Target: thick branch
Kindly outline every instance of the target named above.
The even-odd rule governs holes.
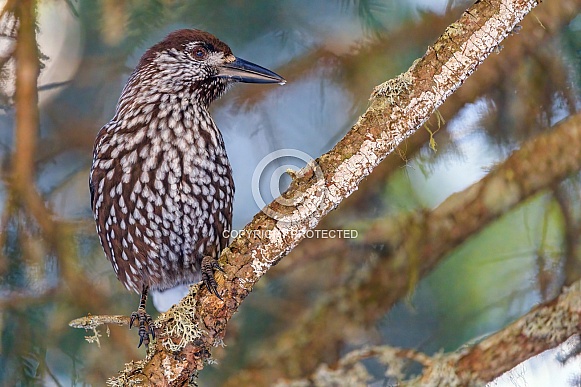
[[[145,362],[130,365],[114,383],[142,382],[157,385],[184,385],[195,371],[202,368],[212,346],[221,342],[226,324],[257,281],[301,240],[307,231],[316,226],[322,217],[332,210],[356,189],[361,180],[406,138],[425,122],[434,111],[476,68],[499,44],[538,2],[531,0],[503,0],[499,1],[480,1],[463,14],[459,21],[450,26],[432,48],[405,73],[377,88],[367,111],[335,148],[318,159],[318,164],[305,168],[286,193],[268,206],[245,229],[246,233],[237,239],[223,252],[220,261],[226,272],[226,280],[223,284],[223,302],[203,290],[185,299],[162,317],[159,326],[162,336],[170,323],[175,321],[177,311],[193,305],[195,312],[196,326],[201,329],[199,338],[193,339],[177,352],[167,350],[159,339]]]
[[[357,276],[354,283],[339,287],[311,309],[310,313],[297,321],[288,331],[281,333],[260,368],[262,374],[269,380],[275,379],[278,375],[265,375],[269,365],[294,377],[311,372],[322,359],[331,363],[334,359],[325,358],[324,354],[337,353],[345,341],[345,330],[366,329],[370,327],[407,293],[414,278],[420,278],[434,268],[445,255],[491,222],[540,191],[550,189],[572,173],[581,170],[581,114],[577,114],[558,125],[552,130],[529,141],[480,181],[464,190],[453,195],[432,211],[418,211],[399,218],[380,219],[370,224],[366,230],[361,232],[358,239],[361,243],[383,245],[387,253],[370,266],[364,275]],[[230,383],[235,385],[244,379],[245,375],[240,375]],[[308,338],[298,343],[292,338],[306,336]],[[299,355],[309,353],[308,357]]]
[[[547,44],[551,44],[550,40],[577,15],[581,5],[581,0],[562,0],[550,2],[543,2],[535,11],[535,18],[527,18],[521,23],[523,27],[519,36],[503,42],[504,48],[502,54],[489,57],[455,94],[449,97],[446,101],[438,110],[445,119],[451,118],[464,106],[470,103],[500,87],[505,78],[514,76],[514,72],[527,57],[526,52],[533,52],[536,48]],[[369,177],[365,178],[359,186],[357,191],[343,201],[337,210],[322,220],[318,227],[329,228],[333,227],[332,219],[344,219],[347,211],[354,215],[366,210],[368,205],[378,200],[375,196],[380,194],[384,190],[387,179],[405,163],[401,155],[396,152],[388,155]],[[319,254],[321,241],[317,239],[307,239],[291,252],[292,259],[283,261],[278,268],[277,275],[284,273],[291,267],[297,267],[305,262],[327,255]],[[422,146],[428,142],[429,134],[426,130],[418,130],[404,144],[405,154],[405,159],[410,159]],[[428,125],[433,128],[438,128],[433,116]],[[447,130],[447,124],[440,129]],[[280,266],[284,266],[286,270],[281,270]],[[539,21],[543,27],[539,29]],[[336,246],[341,250],[344,246]],[[374,47],[378,50],[382,47]]]
[[[276,341],[264,345],[265,351],[240,372],[229,379],[228,384],[233,386],[245,381],[261,378],[269,382],[283,375],[298,377],[307,374],[322,361],[334,364],[349,335],[345,335],[345,331],[370,329],[410,289],[410,285],[430,270],[426,265],[434,266],[461,241],[453,242],[448,238],[451,230],[439,228],[445,247],[441,249],[430,250],[430,256],[422,256],[409,263],[409,253],[417,257],[418,252],[412,252],[404,246],[429,245],[428,241],[418,241],[419,236],[429,237],[420,230],[435,229],[427,223],[436,223],[442,219],[475,219],[479,224],[466,232],[465,239],[489,225],[491,218],[479,218],[479,212],[468,213],[459,199],[473,190],[469,188],[442,203],[439,218],[422,211],[397,218],[383,218],[370,225],[369,232],[360,231],[358,240],[366,239],[385,247],[384,254],[378,262],[375,251],[364,261],[373,263],[369,270],[378,279],[367,278],[356,286],[348,285],[347,297],[343,287],[331,286],[327,292],[331,292],[304,316],[298,319],[294,316],[292,326],[286,331],[278,332]],[[544,44],[576,15],[581,2],[577,0],[566,0],[555,2],[545,2],[535,9],[535,17],[523,20],[523,29],[517,38],[507,40],[502,55],[492,55],[439,110],[445,117],[449,117],[465,103],[474,100],[479,93],[485,93],[500,82],[499,74],[506,72],[506,68],[522,61],[522,57]],[[327,257],[326,267],[338,267],[351,260],[353,247],[348,239],[307,239],[293,250],[289,259],[283,260],[275,272],[268,274],[284,275],[291,268],[304,275],[312,269],[312,261]],[[535,146],[535,161],[541,165],[562,164],[562,157],[573,163],[572,170],[579,170],[581,165],[575,166],[575,153],[580,142],[571,142],[570,137],[560,137],[563,132],[575,132],[578,119],[572,119],[550,131],[551,141],[544,139]],[[363,181],[357,192],[342,203],[337,212],[344,210],[346,205],[370,202],[369,193],[378,191],[385,185],[384,180],[391,171],[402,164],[397,154],[390,154],[371,176]],[[550,189],[563,179],[563,170],[549,168],[550,173],[536,172],[534,166],[527,161],[529,174],[516,176],[525,186],[523,178],[542,182],[542,190]],[[492,174],[500,174],[515,167],[516,162],[496,166]],[[319,226],[333,228],[327,216]],[[520,203],[536,192],[523,192]],[[420,129],[412,138],[428,133]],[[494,216],[500,216],[514,207],[509,207]],[[293,340],[299,334],[303,345]],[[448,227],[457,227],[454,222],[446,222]],[[407,153],[411,146],[407,140],[405,146]],[[500,197],[511,193],[499,191]],[[302,356],[306,352],[311,356]],[[484,181],[477,184],[488,184]]]

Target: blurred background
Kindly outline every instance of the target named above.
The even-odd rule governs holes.
[[[137,333],[124,327],[101,328],[99,345],[84,340],[91,333],[69,328],[68,321],[87,314],[128,314],[135,309],[139,295],[128,292],[118,281],[99,244],[90,208],[88,182],[93,142],[100,127],[111,119],[123,85],[144,51],[176,28],[198,28],[212,33],[231,46],[235,55],[273,70],[287,79],[285,87],[238,85],[212,106],[212,115],[223,133],[236,181],[234,230],[241,229],[259,210],[257,195],[267,203],[290,183],[288,176],[277,176],[273,194],[271,176],[282,165],[304,166],[306,162],[294,153],[274,160],[256,176],[255,170],[264,157],[280,149],[300,150],[314,159],[332,148],[365,110],[373,87],[404,72],[469,5],[470,1],[436,0],[286,0],[282,1],[78,0],[13,1],[4,2],[0,28],[0,245],[0,386],[35,385],[62,386],[102,385],[129,360],[143,358],[145,351],[136,348]],[[403,274],[401,296],[390,302],[383,284],[398,282],[398,278],[379,278],[363,286],[377,301],[370,305],[349,296],[352,319],[337,327],[331,320],[316,321],[320,308],[341,308],[325,301],[365,280],[391,249],[381,243],[365,244],[356,240],[313,238],[305,241],[262,279],[228,326],[225,347],[213,351],[217,362],[201,372],[200,386],[271,384],[281,377],[305,377],[320,363],[332,364],[346,351],[372,344],[388,344],[427,352],[449,351],[502,328],[535,305],[558,295],[562,286],[581,278],[579,240],[581,223],[580,184],[578,172],[521,203],[442,256],[439,265],[421,278],[419,269]],[[573,114],[581,107],[581,2],[554,0],[542,3],[522,24],[523,28],[508,39],[439,110],[439,114],[389,156],[352,197],[323,221],[320,230],[356,230],[362,236],[371,223],[406,221],[408,216],[437,208],[454,193],[465,190],[500,165],[511,152]],[[23,33],[26,19],[35,23],[41,69],[38,81],[38,102],[34,98],[34,87],[16,79],[26,71],[13,58],[34,46],[34,35]],[[340,338],[311,337],[309,330],[293,331],[299,321],[340,330]],[[369,385],[388,385],[383,364],[368,361]],[[558,383],[579,384],[579,376],[568,371]],[[411,365],[405,371],[409,376],[421,370]],[[546,149],[558,157],[559,149]],[[410,255],[411,263],[423,258]],[[25,13],[36,4],[36,13]],[[16,18],[8,11],[17,7]],[[301,342],[302,351],[292,351]]]

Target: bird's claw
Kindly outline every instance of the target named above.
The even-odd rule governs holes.
[[[131,329],[136,319],[138,322],[138,332],[140,340],[139,341],[138,347],[139,349],[143,343],[147,347],[150,342],[150,335],[151,339],[155,339],[155,332],[153,322],[153,320],[150,315],[146,313],[145,309],[139,308],[137,311],[132,313],[130,317],[130,321],[129,328]]]
[[[215,279],[214,272],[217,270],[225,274],[225,272],[216,259],[210,256],[206,256],[202,259],[201,270],[202,280],[204,284],[210,292],[221,300],[223,300],[220,294],[217,289],[218,285]]]
[[[221,267],[219,263],[215,260],[213,266],[214,269],[218,270],[224,274],[226,274],[225,270]]]

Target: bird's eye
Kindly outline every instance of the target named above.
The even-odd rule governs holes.
[[[195,47],[193,51],[193,55],[194,59],[199,60],[203,60],[207,58],[208,54],[208,52],[206,48],[202,47]]]

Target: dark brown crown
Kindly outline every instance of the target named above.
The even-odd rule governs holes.
[[[210,33],[195,29],[181,29],[171,33],[164,39],[147,50],[140,60],[138,67],[140,67],[155,58],[156,54],[164,51],[168,51],[172,49],[183,50],[190,44],[197,42],[204,44],[210,51],[219,52],[223,52],[225,57],[232,54],[230,47]]]

